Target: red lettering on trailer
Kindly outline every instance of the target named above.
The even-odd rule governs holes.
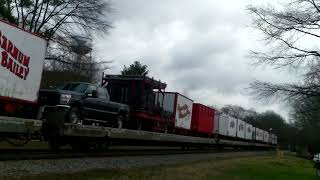
[[[11,54],[12,53],[13,45],[11,41],[10,40],[8,41],[7,52],[9,52]]]
[[[1,44],[1,48],[5,50],[6,50],[7,44],[7,40],[6,36],[3,35],[2,38],[3,39]]]
[[[30,57],[26,56],[24,56],[23,61],[23,65],[27,67],[29,66]]]
[[[8,69],[12,72],[13,72],[12,67],[13,61],[10,57],[7,65],[7,69]]]
[[[29,67],[26,68],[22,70],[24,70],[24,80],[26,80],[27,75],[28,77],[29,71]],[[21,68],[22,68],[22,67],[21,66]]]
[[[19,51],[17,47],[14,47],[13,51],[11,52],[11,56],[16,60],[18,60],[17,57],[18,59],[18,55]]]
[[[7,60],[8,56],[7,52],[4,51],[0,54],[2,54],[2,57],[1,64],[4,68],[5,67],[7,66]]]
[[[23,61],[23,54],[19,51],[18,59],[17,59],[19,62],[20,63],[24,62]]]
[[[20,51],[18,47],[16,47],[12,41],[10,41],[0,30],[0,46],[3,50],[1,54],[1,65],[13,74],[20,78],[24,80],[27,78],[30,71],[29,67],[30,61],[30,56],[28,56]]]

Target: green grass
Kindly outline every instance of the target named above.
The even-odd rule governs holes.
[[[126,170],[95,170],[84,172],[64,174],[50,174],[34,177],[21,177],[18,179],[44,179],[48,180],[53,179],[90,179],[94,180],[111,179],[119,179],[123,180],[132,179],[153,179],[157,180],[168,179],[179,179],[183,180],[194,179],[220,179],[224,180],[235,179],[242,179],[283,180],[289,179],[292,180],[308,180],[317,179],[313,165],[311,161],[291,156],[285,156],[281,157],[277,156],[262,156],[260,157],[253,157],[229,159],[218,159],[185,164],[165,166],[159,166],[143,168],[139,168]]]

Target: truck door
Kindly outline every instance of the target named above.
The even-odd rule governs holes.
[[[99,102],[97,97],[93,97],[93,95],[92,93],[94,90],[97,91],[97,87],[93,85],[89,85],[89,86],[86,92],[86,96],[83,100],[83,104],[84,108],[85,117],[91,119],[98,119],[99,109]]]
[[[118,109],[116,105],[115,107],[115,103],[111,102],[108,94],[105,88],[99,87],[98,86],[97,94],[98,92],[98,97],[100,105],[99,107],[102,113],[104,114],[100,114],[100,115],[99,119],[108,121],[110,118],[114,118],[116,115],[118,111]]]

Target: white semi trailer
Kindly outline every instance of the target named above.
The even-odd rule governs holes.
[[[41,80],[47,44],[47,40],[37,35],[1,20],[0,21],[0,115],[1,113],[0,122],[0,134],[22,134],[26,132],[31,133],[35,131],[38,132],[41,126],[41,122],[34,120],[11,117],[16,115],[16,110],[23,106],[30,107],[36,103]]]
[[[3,21],[0,21],[0,94],[0,98],[3,109],[1,110],[9,112],[14,110],[19,103],[36,103],[41,80],[45,55],[47,43],[47,40],[41,37]]]

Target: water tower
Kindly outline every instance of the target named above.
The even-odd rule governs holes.
[[[92,51],[92,40],[90,37],[83,35],[76,35],[71,37],[70,47],[73,53],[73,57],[72,68],[74,72],[77,72],[83,75],[87,76],[89,72],[91,74],[93,73],[91,69],[93,68],[91,53]]]
[[[86,36],[76,35],[77,36],[72,36],[71,44],[70,46],[73,52],[78,55],[85,55],[89,53],[91,53],[92,49],[92,39],[90,37]]]

